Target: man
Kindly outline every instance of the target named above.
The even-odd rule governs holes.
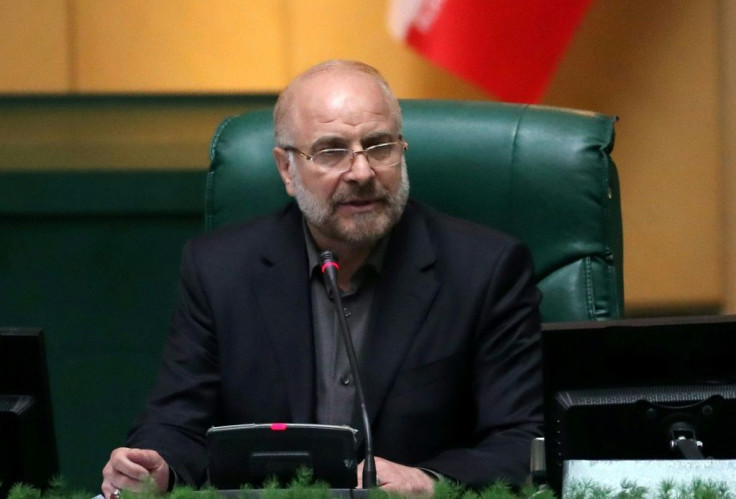
[[[102,491],[108,497],[119,489],[137,489],[150,474],[161,491],[178,481],[198,485],[206,479],[205,431],[212,425],[278,422],[347,424],[360,429],[353,388],[333,306],[319,274],[318,252],[328,249],[340,256],[339,284],[358,354],[373,434],[378,482],[387,490],[404,494],[431,493],[436,477],[445,476],[478,487],[499,479],[520,483],[528,471],[530,441],[541,432],[541,387],[538,302],[529,252],[522,244],[494,231],[443,215],[408,199],[409,188],[399,105],[382,76],[370,66],[350,61],[330,61],[314,67],[295,79],[281,94],[274,112],[276,165],[286,190],[298,202],[271,216],[218,230],[189,242],[182,256],[182,299],[174,318],[159,378],[146,411],[128,438],[128,447],[115,449],[103,471]]]

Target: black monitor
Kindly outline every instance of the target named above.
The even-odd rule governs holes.
[[[637,319],[598,322],[546,324],[543,330],[546,478],[555,491],[561,492],[563,462],[570,459],[609,460],[677,459],[688,457],[736,458],[736,316],[710,316],[704,317]]]
[[[40,329],[24,328],[0,328],[0,483],[0,497],[5,497],[14,483],[22,482],[42,489],[48,486],[50,479],[58,473],[58,461],[49,387],[46,357],[43,334]]]

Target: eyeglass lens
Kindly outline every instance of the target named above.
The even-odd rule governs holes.
[[[365,155],[371,167],[390,167],[399,163],[401,159],[401,153],[404,146],[400,143],[386,143],[369,147],[362,151],[352,151],[348,149],[329,149],[320,151],[313,156],[313,161],[320,166],[332,168],[344,166],[349,167],[356,155],[363,154]]]

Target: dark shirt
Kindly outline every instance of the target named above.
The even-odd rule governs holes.
[[[316,360],[316,422],[320,424],[349,425],[352,417],[356,393],[355,384],[350,367],[334,303],[327,290],[324,282],[318,250],[305,223],[304,229],[310,272],[309,276],[312,305],[313,329]],[[366,262],[352,277],[350,290],[341,293],[343,309],[356,353],[356,357],[360,358],[361,349],[371,321],[375,289],[375,284],[379,276],[387,244],[384,237],[371,253]]]

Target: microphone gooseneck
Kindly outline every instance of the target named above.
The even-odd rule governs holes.
[[[320,255],[320,260],[322,264],[322,271],[326,278],[326,282],[330,291],[333,296],[341,331],[346,349],[352,375],[355,381],[356,393],[360,406],[364,429],[365,439],[365,449],[364,464],[362,480],[364,489],[374,488],[377,481],[371,429],[356,356],[351,336],[344,312],[338,282],[338,274],[339,266],[337,256],[330,251],[323,251]]]

